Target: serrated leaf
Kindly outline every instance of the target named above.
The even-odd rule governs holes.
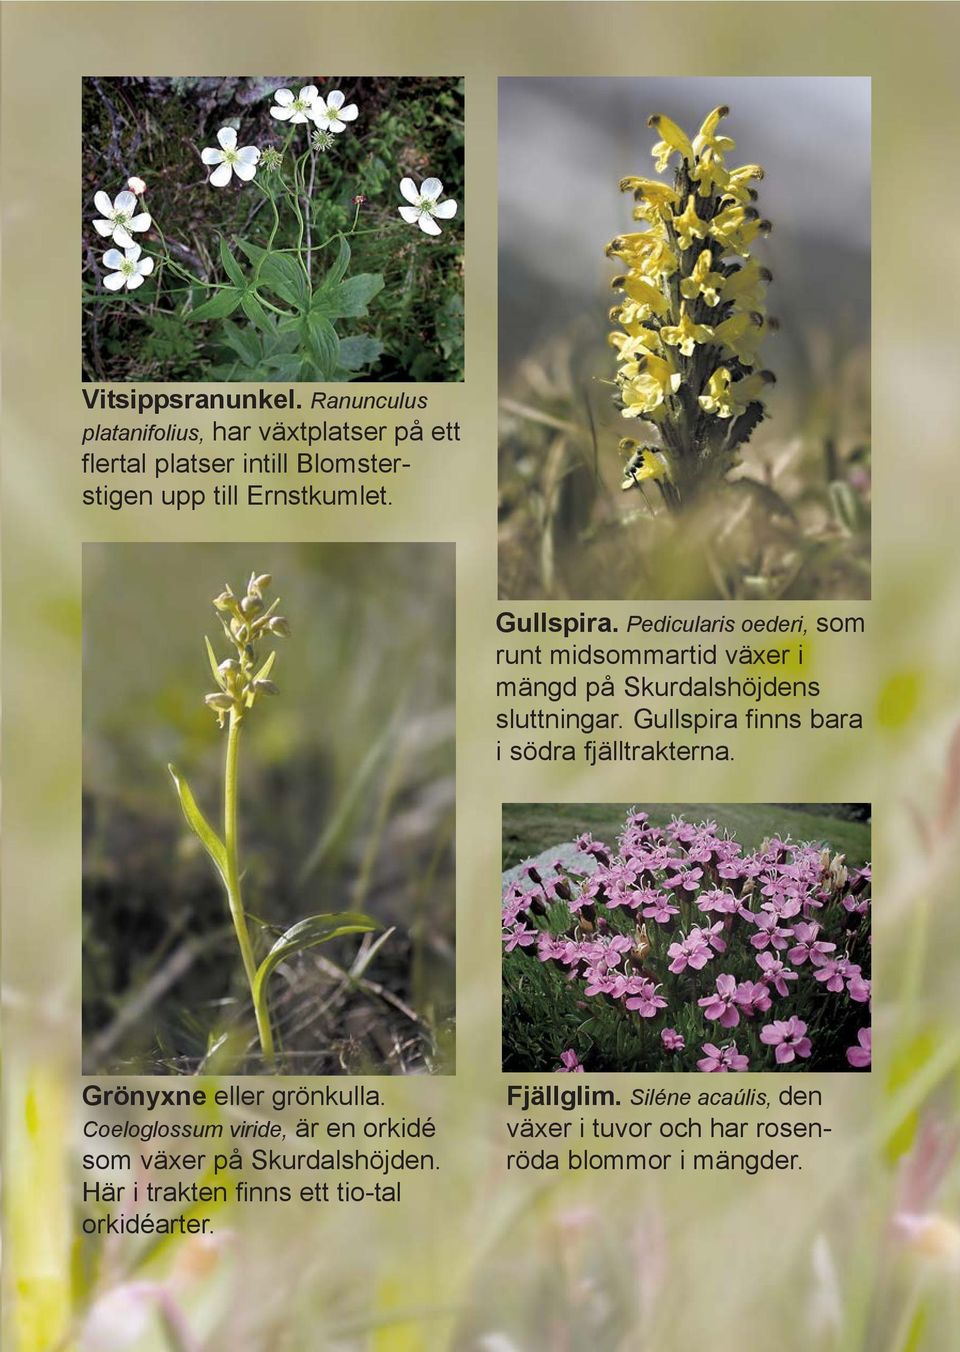
[[[338,359],[339,367],[349,371],[358,370],[375,362],[383,352],[383,344],[378,340],[366,334],[340,339]]]
[[[292,926],[278,939],[258,967],[254,983],[253,994],[254,1003],[260,1007],[268,978],[281,963],[298,952],[348,934],[370,932],[378,928],[379,924],[363,913],[343,912],[316,915],[305,919]]]
[[[290,256],[277,253],[271,253],[265,257],[259,267],[258,284],[274,292],[282,299],[304,311],[308,308],[311,296],[306,276],[301,266]]]
[[[223,689],[225,689],[225,683],[219,669],[219,665],[211,642],[206,635],[205,640],[206,649],[210,666],[215,682]]]
[[[384,288],[384,277],[380,274],[358,274],[334,286],[323,285],[314,295],[312,309],[331,319],[346,317],[352,318],[365,316],[367,303]]]
[[[351,249],[346,236],[341,236],[337,258],[326,275],[323,286],[333,286],[340,283],[345,275],[351,258]]]
[[[221,878],[226,886],[227,864],[226,848],[223,842],[210,825],[198,807],[186,780],[181,777],[173,765],[169,764],[168,769],[173,779],[184,815],[188,824],[201,842],[215,866]]]
[[[239,304],[241,297],[239,290],[235,287],[221,288],[212,298],[187,314],[186,318],[191,321],[224,318],[232,314]]]
[[[246,287],[247,281],[242,269],[230,250],[225,240],[221,235],[219,246],[220,256],[223,267],[228,276],[235,286],[242,289]]]
[[[321,373],[329,375],[335,370],[339,355],[339,340],[335,329],[329,318],[312,311],[304,319],[304,339]]]
[[[240,306],[247,318],[259,329],[271,336],[275,330],[274,322],[253,291],[248,291],[241,297]]]

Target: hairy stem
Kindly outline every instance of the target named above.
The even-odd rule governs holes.
[[[256,965],[242,901],[237,854],[237,780],[240,719],[233,710],[229,720],[224,783],[224,841],[226,853],[226,883],[230,910],[255,1011],[259,1038],[263,1055],[268,1061],[272,1061],[274,1054],[273,1038],[269,1015],[264,1003],[254,1000]]]

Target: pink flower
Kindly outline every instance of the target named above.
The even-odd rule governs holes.
[[[779,917],[774,911],[762,911],[750,916],[758,931],[750,940],[751,945],[757,949],[765,949],[768,944],[773,948],[779,950],[787,949],[793,930],[779,927],[778,923]]]
[[[667,896],[652,889],[647,889],[643,895],[649,899],[643,909],[643,916],[648,919],[652,919],[659,924],[667,924],[671,918],[679,913],[677,908]]]
[[[703,1008],[705,1017],[718,1022],[726,1029],[739,1025],[740,1017],[735,1001],[737,986],[736,980],[732,975],[720,974],[716,980],[716,991],[698,1000],[699,1007]]]
[[[685,1046],[685,1041],[684,1037],[672,1028],[664,1028],[661,1032],[661,1039],[665,1049],[669,1052],[678,1052],[684,1050]]]
[[[762,970],[762,979],[768,986],[772,986],[780,996],[787,996],[787,982],[798,980],[797,973],[787,968],[784,963],[768,952],[759,953],[756,960],[758,965]]]
[[[757,1013],[763,1013],[769,1010],[772,1004],[768,989],[762,982],[745,981],[739,984],[734,998],[744,1016],[749,1017]]]
[[[702,1044],[702,1050],[705,1054],[697,1063],[698,1069],[705,1073],[725,1073],[747,1070],[749,1063],[748,1057],[737,1052],[735,1043],[729,1044],[721,1049],[712,1043]]]
[[[628,1010],[636,1011],[644,1018],[651,1018],[656,1016],[658,1010],[667,1006],[667,1000],[658,993],[658,989],[651,981],[644,981],[643,985],[636,993],[631,995],[625,1000],[625,1005]]]
[[[807,1025],[794,1015],[789,1020],[783,1021],[778,1020],[764,1026],[760,1033],[760,1041],[775,1048],[775,1058],[778,1064],[789,1064],[797,1058],[810,1058],[812,1047],[810,1039],[806,1037]]]
[[[836,944],[818,940],[820,925],[816,923],[799,923],[794,928],[795,946],[788,951],[789,961],[796,966],[801,965],[809,958],[814,964],[818,956],[826,957],[836,949]]]
[[[846,1058],[851,1067],[858,1069],[870,1068],[872,1063],[872,1030],[869,1026],[860,1030],[857,1035],[859,1045],[847,1049]]]
[[[681,941],[671,944],[668,949],[668,955],[672,960],[668,969],[675,974],[681,974],[688,966],[694,970],[701,970],[711,958],[712,954],[710,947],[704,940],[699,930],[695,929],[691,934]]]
[[[584,1073],[584,1067],[580,1062],[575,1050],[570,1049],[563,1052],[560,1057],[561,1064],[557,1069],[557,1073]]]
[[[839,993],[844,989],[844,970],[843,961],[814,955],[812,961],[816,967],[815,979],[832,992]]]
[[[503,935],[506,952],[510,952],[520,947],[528,947],[537,942],[537,931],[522,923],[517,923],[512,930],[504,930]]]

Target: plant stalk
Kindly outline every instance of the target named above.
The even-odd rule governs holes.
[[[224,842],[226,853],[226,884],[230,910],[254,1007],[260,1044],[264,1057],[271,1062],[274,1057],[274,1047],[269,1015],[264,1002],[258,1002],[254,997],[256,973],[257,969],[242,901],[237,854],[237,793],[239,736],[241,721],[234,709],[229,719],[224,782]]]

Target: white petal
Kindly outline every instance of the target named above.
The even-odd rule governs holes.
[[[399,206],[398,211],[405,222],[412,223],[417,221],[420,213],[418,207],[412,206]]]
[[[313,84],[300,88],[299,95],[299,99],[304,102],[311,103],[316,100],[319,94],[319,89]]]
[[[289,106],[273,106],[270,111],[272,116],[279,120],[287,120],[291,118],[291,110]]]
[[[217,141],[224,150],[229,150],[235,148],[237,140],[237,131],[233,128],[228,126],[220,129],[217,133]]]
[[[135,243],[124,226],[115,225],[113,232],[113,239],[116,244],[125,249],[130,247]]]
[[[339,133],[346,130],[346,124],[339,120],[335,120],[327,123],[326,129],[333,133]]]
[[[301,124],[307,122],[309,119],[309,114],[301,109],[295,112],[292,112],[289,119],[292,124]]]
[[[140,232],[148,230],[151,224],[151,216],[147,213],[139,213],[130,220],[127,224],[127,229],[131,231]]]
[[[119,272],[115,272],[104,277],[103,283],[106,288],[111,291],[117,291],[123,287],[125,282],[124,274]]]
[[[274,95],[275,103],[282,106],[292,104],[294,100],[294,94],[289,88],[283,88],[276,91]]]
[[[204,164],[211,165],[222,163],[224,160],[224,154],[222,150],[214,148],[204,148],[201,153],[201,159]]]
[[[437,204],[432,210],[432,214],[436,217],[443,219],[449,219],[455,216],[459,205],[455,199],[449,199]]]
[[[259,160],[261,152],[259,148],[251,145],[239,148],[237,152],[238,160],[242,163],[255,165]]]
[[[418,222],[421,230],[426,233],[432,235],[441,235],[441,230],[429,213],[424,213],[419,216]]]
[[[208,182],[213,186],[218,187],[222,187],[229,183],[232,173],[232,169],[230,163],[224,162],[214,169],[209,178]]]
[[[113,212],[113,205],[107,193],[101,190],[95,194],[94,200],[96,208],[103,216],[111,216]]]
[[[138,263],[138,271],[143,276],[147,276],[151,274],[154,268],[154,259],[148,256]]]
[[[421,196],[412,178],[406,177],[400,181],[399,188],[402,196],[409,202],[417,206],[420,204]]]
[[[105,252],[102,259],[104,266],[114,270],[119,269],[124,259],[124,255],[117,249],[113,248]]]
[[[326,104],[328,108],[333,108],[338,109],[342,107],[345,97],[342,91],[337,89],[330,92],[326,97]]]
[[[358,115],[358,109],[356,104],[351,104],[344,107],[340,107],[338,113],[340,120],[347,122],[355,120]]]
[[[142,251],[140,245],[134,244],[129,247],[125,248],[124,253],[125,257],[128,261],[135,262],[140,258]]]
[[[123,190],[117,196],[114,201],[114,212],[120,212],[128,214],[136,209],[137,205],[137,200],[135,195],[128,190]]]
[[[98,234],[104,237],[112,236],[114,228],[114,224],[112,220],[104,220],[94,219],[93,225]]]
[[[434,200],[438,199],[442,193],[443,187],[442,182],[437,178],[433,177],[429,177],[421,183],[421,198],[426,198]]]
[[[128,290],[135,289],[142,285],[144,278],[143,274],[138,272],[129,276],[127,283]]]
[[[237,160],[233,166],[234,171],[239,179],[246,182],[251,181],[255,176],[257,168],[256,160],[252,163]]]

